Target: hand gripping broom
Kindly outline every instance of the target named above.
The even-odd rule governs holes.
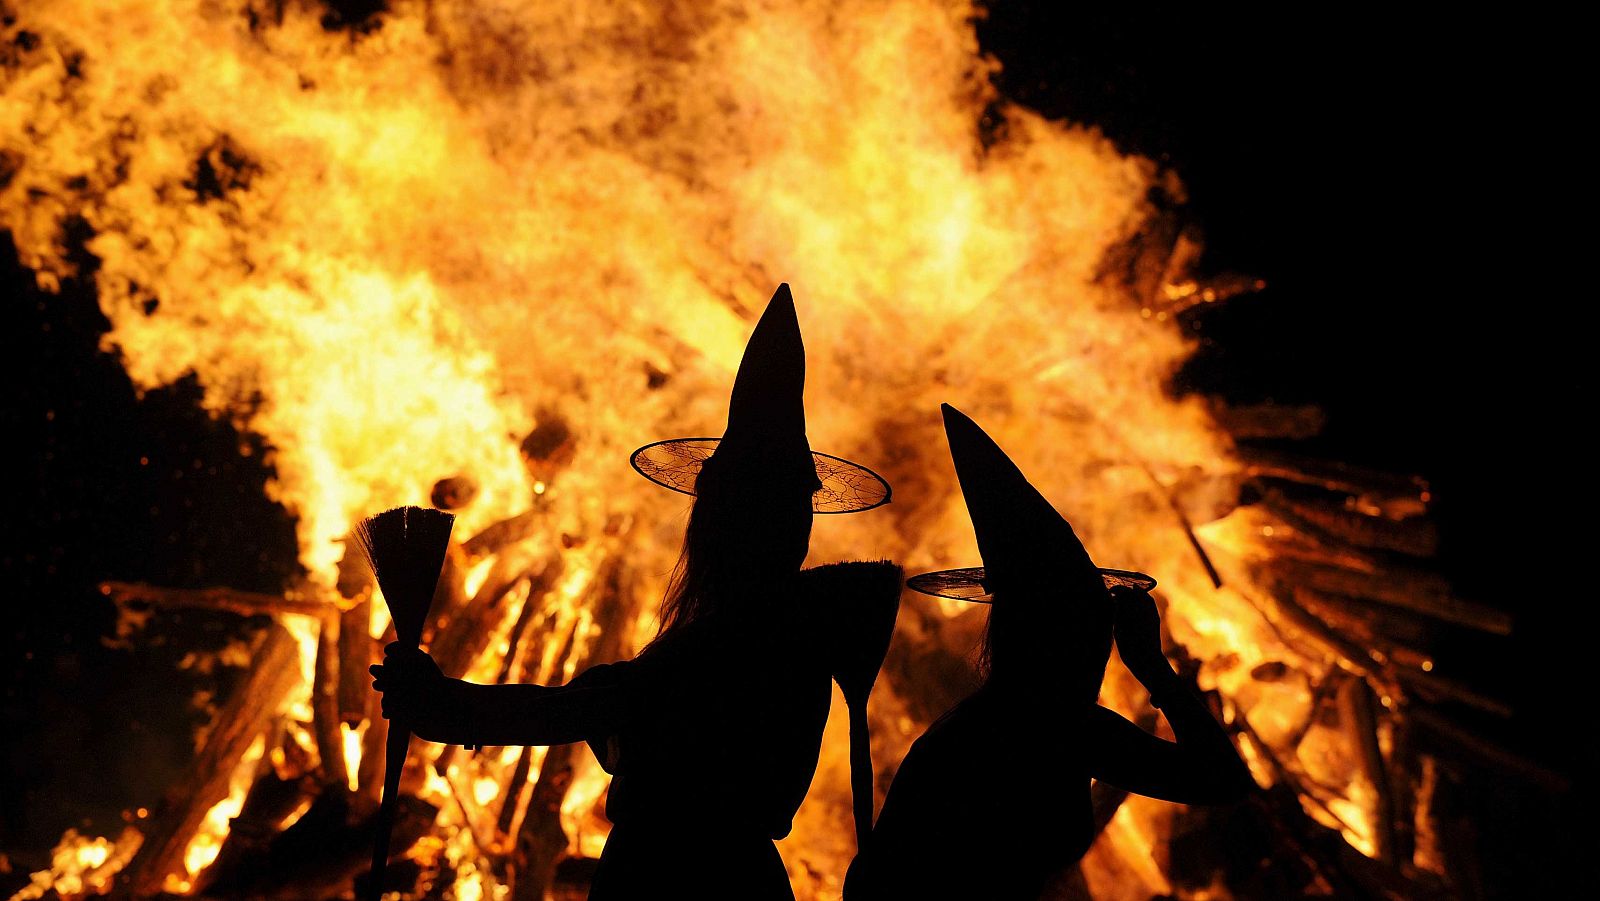
[[[393,620],[398,641],[409,648],[418,648],[448,547],[454,516],[437,510],[412,506],[392,509],[362,521],[355,532],[368,559]],[[368,894],[369,901],[377,901],[381,897],[401,777],[407,754],[411,730],[403,723],[392,720],[387,735],[383,790],[378,815]]]

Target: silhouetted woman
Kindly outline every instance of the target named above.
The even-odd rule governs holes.
[[[897,772],[864,853],[852,864],[846,899],[1036,899],[1051,876],[1080,859],[1094,837],[1089,780],[1098,779],[1134,793],[1190,804],[1231,802],[1252,787],[1248,772],[1219,725],[1172,671],[1160,650],[1158,614],[1145,588],[1154,584],[1148,577],[1096,568],[1069,526],[992,440],[967,417],[945,404],[946,432],[985,566],[927,574],[911,579],[910,586],[933,594],[993,602],[981,657],[986,679],[982,687],[940,718],[914,743]],[[1127,666],[1166,715],[1178,741],[1163,741],[1096,703],[1114,637]]]
[[[854,512],[888,501],[888,485],[863,467],[809,451],[803,409],[804,349],[786,284],[774,295],[750,340],[734,384],[727,429],[722,439],[680,439],[652,444],[634,453],[634,467],[654,482],[695,496],[682,554],[663,605],[659,635],[633,660],[591,667],[566,686],[480,685],[444,678],[427,655],[395,650],[375,672],[387,715],[410,721],[417,736],[436,742],[483,745],[543,745],[587,741],[613,777],[606,805],[612,831],[595,876],[590,898],[721,897],[792,899],[789,880],[772,840],[785,836],[814,774],[830,700],[829,677],[871,685],[866,673],[845,673],[851,661],[875,674],[883,653],[862,665],[861,646],[886,645],[899,595],[899,569],[888,563],[840,564],[802,572],[814,512]],[[864,622],[840,623],[840,611],[878,611],[871,628],[840,635]]]

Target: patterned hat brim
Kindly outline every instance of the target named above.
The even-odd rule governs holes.
[[[813,495],[813,512],[819,514],[855,513],[873,509],[888,503],[892,493],[889,482],[869,468],[839,457],[812,451],[811,455],[821,487]],[[669,439],[642,446],[630,455],[630,463],[635,470],[653,483],[677,492],[693,496],[695,483],[702,467],[717,449],[721,438],[700,437]]]
[[[984,566],[928,572],[916,575],[907,580],[907,587],[924,594],[974,603],[993,603],[993,595],[985,583],[986,571]],[[1149,575],[1133,571],[1098,568],[1107,589],[1119,587],[1128,587],[1148,592],[1157,585],[1157,581]]]

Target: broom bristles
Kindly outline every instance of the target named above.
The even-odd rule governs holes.
[[[413,646],[419,642],[447,552],[454,516],[439,510],[409,506],[394,508],[364,520],[356,527],[356,535],[365,553],[389,608],[399,639]]]

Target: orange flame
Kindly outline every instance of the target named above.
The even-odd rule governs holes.
[[[1139,233],[1152,189],[1179,190],[1150,161],[1122,155],[1094,130],[1051,121],[995,97],[971,22],[978,11],[963,0],[891,0],[842,14],[827,0],[610,5],[396,0],[371,34],[328,33],[308,6],[219,1],[79,0],[29,9],[21,22],[37,39],[19,55],[0,96],[0,147],[14,172],[0,190],[0,220],[46,288],[75,275],[63,223],[85,221],[111,348],[143,390],[194,373],[209,409],[266,438],[275,475],[269,491],[298,517],[301,561],[313,580],[332,585],[343,538],[362,514],[423,499],[436,478],[470,473],[482,492],[457,523],[461,536],[522,509],[547,488],[524,469],[517,448],[543,406],[560,411],[579,430],[580,454],[562,480],[564,529],[589,530],[618,513],[646,523],[629,551],[645,574],[668,571],[683,503],[629,473],[626,451],[661,436],[717,433],[748,325],[777,281],[793,283],[810,352],[810,433],[816,446],[878,466],[898,481],[896,506],[817,525],[813,560],[894,556],[912,570],[976,562],[976,549],[938,427],[937,403],[951,400],[985,424],[1072,519],[1098,560],[1158,574],[1172,634],[1206,664],[1202,674],[1268,742],[1308,714],[1306,684],[1254,685],[1252,667],[1276,659],[1315,674],[1329,666],[1289,649],[1249,600],[1247,571],[1215,591],[1171,515],[1169,494],[1222,510],[1234,468],[1228,440],[1198,403],[1174,401],[1162,387],[1190,347],[1174,323],[1105,267],[1107,252]],[[836,836],[849,834],[842,742],[832,734],[818,783],[784,852],[794,873],[844,873]],[[598,770],[584,769],[563,815],[578,847],[593,849],[576,824],[599,794]],[[559,613],[591,637],[578,583],[595,574],[575,556]],[[1248,558],[1256,540],[1233,518],[1201,530],[1202,539]],[[1370,813],[1357,790],[1328,807],[1359,848]],[[879,762],[888,767],[922,725],[901,715]],[[1341,792],[1354,781],[1346,761],[1316,775]],[[1149,843],[1150,829],[1118,821],[1114,842]],[[987,140],[977,123],[997,110],[1006,126]],[[1131,705],[1135,687],[1114,681],[1107,700]],[[802,893],[838,894],[830,875]],[[478,870],[462,896],[484,890]]]

